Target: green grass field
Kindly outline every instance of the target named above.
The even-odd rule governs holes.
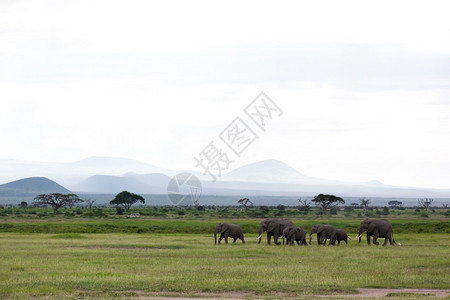
[[[159,221],[117,220],[65,221],[45,222],[20,220],[20,222],[2,222],[0,233],[0,298],[21,299],[34,297],[51,298],[113,298],[169,296],[201,297],[220,296],[272,298],[291,297],[311,297],[315,295],[354,294],[357,288],[419,288],[450,289],[450,241],[448,232],[449,220],[437,221],[442,233],[418,233],[424,225],[417,221],[396,220],[394,224],[395,239],[403,245],[385,247],[368,246],[353,239],[348,245],[320,247],[314,244],[307,247],[292,246],[258,245],[254,231],[260,220],[232,220],[247,227],[246,244],[214,245],[213,228],[218,221],[184,220]],[[135,230],[148,228],[137,233],[112,233],[114,229],[126,226]],[[355,220],[339,220],[341,227],[352,229],[360,223]],[[109,233],[81,233],[87,228],[109,228]],[[414,298],[419,296],[406,293],[399,298]],[[414,229],[413,235],[406,232],[407,225]],[[30,233],[44,231],[42,227],[53,233]],[[356,232],[349,231],[349,236],[354,237]]]

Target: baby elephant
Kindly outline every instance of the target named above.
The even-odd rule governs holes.
[[[336,229],[335,232],[335,238],[334,240],[338,242],[338,244],[339,246],[341,241],[345,241],[346,244],[348,244],[348,239],[347,232],[345,230],[341,229]],[[333,245],[335,244],[334,242]]]
[[[223,223],[219,223],[215,228],[214,236],[215,240],[215,244],[217,244],[217,233],[221,233],[219,240],[218,239],[218,244],[220,244],[221,240],[225,238],[225,243],[228,243],[228,237],[234,238],[233,243],[235,243],[237,239],[240,239],[244,244],[245,242],[243,232],[243,231],[240,225],[234,224]]]
[[[307,245],[306,238],[306,232],[303,228],[299,227],[289,226],[283,230],[283,236],[282,234],[283,240],[283,244],[286,237],[286,245],[294,245],[294,241],[299,245]]]

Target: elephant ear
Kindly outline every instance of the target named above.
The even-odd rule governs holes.
[[[272,231],[276,228],[278,224],[275,222],[270,222],[267,229],[267,232],[271,232]]]
[[[375,230],[376,226],[376,224],[372,222],[373,223],[369,223],[369,225],[367,229],[367,232],[373,232]]]
[[[320,228],[317,228],[316,232],[317,234],[321,233],[324,229],[323,227],[318,227]]]
[[[228,226],[222,225],[221,228],[221,233],[225,233],[229,228]]]

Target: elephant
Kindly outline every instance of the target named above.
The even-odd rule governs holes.
[[[278,242],[278,237],[281,237],[283,232],[284,228],[288,226],[294,226],[294,224],[290,221],[286,219],[275,219],[269,218],[271,219],[266,219],[261,222],[258,233],[259,234],[258,239],[258,244],[261,243],[261,239],[262,235],[266,230],[267,232],[267,241],[268,245],[270,245],[272,235],[274,238],[274,242],[276,245],[280,245],[282,243]]]
[[[218,241],[218,245],[222,241],[220,240],[225,239],[225,243],[228,243],[228,237],[230,237],[234,239],[233,243],[235,243],[237,239],[240,239],[245,245],[244,234],[243,236],[243,231],[240,225],[234,224],[223,223],[219,223],[215,228],[214,235],[215,240],[215,244],[217,244],[217,235],[220,231],[221,235]]]
[[[283,243],[284,245],[284,240],[286,237],[286,245],[294,245],[294,241],[299,245],[307,245],[306,238],[306,232],[303,228],[299,227],[289,226],[283,230],[283,236],[282,234],[283,239]]]
[[[332,225],[328,224],[316,224],[311,228],[310,233],[310,238],[309,243],[311,246],[311,238],[312,234],[316,233],[317,235],[317,239],[318,245],[325,245],[327,239],[330,239],[329,244],[330,245],[334,245],[335,240],[334,236],[335,232],[335,228]]]
[[[340,244],[341,241],[345,241],[346,244],[348,244],[348,239],[347,232],[345,230],[341,229],[336,229],[335,232],[334,237],[335,243],[337,240],[339,246]]]
[[[360,223],[359,234],[357,237],[359,239],[359,243],[361,243],[361,237],[364,232],[367,232],[367,244],[370,245],[370,238],[373,237],[373,244],[379,245],[378,238],[386,238],[382,246],[386,246],[388,239],[391,245],[395,245],[395,241],[393,237],[393,228],[390,222],[386,220],[366,219]]]

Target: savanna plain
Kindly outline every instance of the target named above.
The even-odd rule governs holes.
[[[309,231],[310,226],[317,223],[329,223],[338,228],[345,228],[351,238],[348,245],[342,243],[338,246],[318,246],[314,235],[311,246],[284,246],[268,245],[264,236],[261,244],[257,244],[258,228],[261,218],[216,218],[212,216],[193,216],[187,215],[162,218],[143,215],[136,219],[127,219],[123,216],[108,216],[100,218],[73,217],[69,218],[59,215],[52,215],[42,218],[4,214],[0,219],[0,299],[17,299],[40,298],[63,299],[93,298],[97,299],[124,298],[148,299],[186,297],[209,298],[320,298],[354,297],[360,288],[386,288],[399,290],[386,295],[391,299],[434,297],[432,293],[416,294],[401,289],[434,289],[443,291],[443,297],[447,297],[450,286],[450,222],[447,216],[437,215],[426,220],[412,215],[385,216],[393,223],[396,246],[368,246],[364,237],[360,244],[355,238],[361,218],[354,216],[305,216],[289,217],[293,222]],[[245,233],[246,244],[240,242],[214,245],[213,227],[220,222],[241,224]]]

